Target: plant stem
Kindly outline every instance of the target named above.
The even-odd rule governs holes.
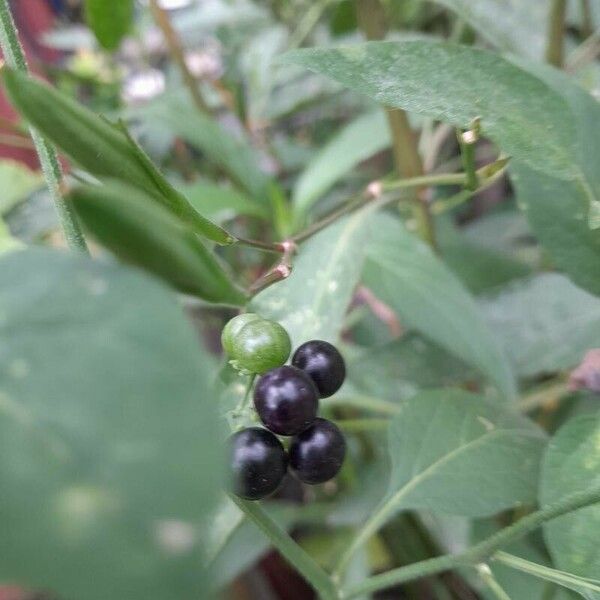
[[[160,6],[158,0],[150,0],[150,6],[155,22],[160,29],[165,39],[170,54],[177,65],[194,103],[200,112],[205,113],[210,113],[208,106],[201,93],[196,80],[190,71],[186,61],[183,47],[165,9]]]
[[[519,411],[524,412],[530,412],[536,409],[552,405],[558,402],[562,396],[566,395],[571,391],[567,382],[559,381],[534,392],[523,397],[518,406]]]
[[[280,243],[273,243],[263,242],[258,240],[248,239],[236,237],[236,243],[246,246],[270,252],[277,253],[285,253],[285,247]]]
[[[85,254],[89,253],[83,234],[72,206],[63,198],[60,192],[60,183],[62,179],[62,172],[55,149],[34,129],[30,127],[30,133],[39,158],[45,180],[56,209],[61,227],[64,233],[68,246],[72,249]],[[16,26],[10,10],[9,0],[0,0],[0,43],[6,62],[10,67],[26,73],[28,69],[23,49],[19,41]]]
[[[332,580],[324,570],[290,537],[286,531],[273,521],[259,503],[246,501],[231,495],[231,499],[257,526],[263,532],[273,545],[290,564],[294,568],[311,584],[321,600],[336,600],[339,596]]]
[[[567,3],[566,0],[552,0],[550,11],[548,26],[546,54],[546,61],[558,68],[562,68],[564,60],[564,33]]]
[[[383,589],[426,576],[462,567],[475,566],[490,559],[496,551],[510,543],[527,535],[546,522],[571,512],[600,502],[600,484],[589,489],[574,493],[523,518],[515,523],[501,530],[463,552],[455,555],[447,555],[423,561],[371,577],[359,584],[352,586],[342,594],[342,599],[347,600],[363,595],[372,594]]]
[[[400,176],[407,178],[413,178],[423,175],[424,171],[421,157],[419,153],[417,140],[408,120],[407,113],[400,109],[386,109],[389,126],[391,132],[393,152],[396,168]],[[379,40],[385,38],[387,31],[387,20],[384,7],[379,0],[357,0],[357,17],[359,25],[368,40]],[[415,213],[421,235],[425,241],[435,249],[436,246],[434,222],[430,212],[427,197],[422,190],[416,190],[414,195]]]
[[[477,567],[478,574],[496,599],[497,600],[512,600],[501,586],[494,576],[491,570],[487,564],[482,564]]]
[[[459,130],[457,132],[457,137],[461,152],[461,158],[466,177],[465,186],[467,189],[472,191],[478,188],[479,183],[476,170],[475,157],[475,139],[473,140],[468,139],[468,134],[474,132],[474,128],[465,133]]]

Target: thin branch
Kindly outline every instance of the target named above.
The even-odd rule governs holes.
[[[463,567],[475,566],[483,562],[487,562],[498,550],[514,541],[522,538],[537,529],[546,522],[582,508],[595,504],[600,503],[600,486],[596,485],[590,489],[574,493],[527,516],[513,524],[499,531],[463,552],[455,555],[447,555],[430,559],[389,571],[385,573],[371,577],[359,584],[352,586],[342,594],[342,599],[347,600],[372,593],[403,583],[427,576]]]
[[[534,392],[523,397],[518,406],[519,411],[526,413],[541,408],[547,408],[557,404],[561,398],[571,392],[568,382],[563,381],[559,381]]]
[[[311,584],[322,600],[335,600],[339,597],[331,579],[325,571],[290,537],[286,531],[273,521],[259,503],[246,501],[231,495],[231,500],[251,519],[270,541],[273,545],[290,564],[295,569]]]
[[[194,103],[200,112],[205,113],[209,113],[209,108],[200,91],[196,79],[190,71],[186,61],[183,47],[177,33],[170,21],[168,13],[162,8],[157,0],[150,0],[150,6],[155,22],[162,32],[171,56],[178,67],[185,83],[189,91]]]
[[[62,178],[62,170],[55,150],[35,129],[31,128],[30,133],[39,158],[45,180],[56,209],[61,227],[64,233],[68,246],[72,249],[87,254],[88,250],[84,237],[73,208],[62,196],[59,189]],[[16,26],[12,17],[8,0],[0,0],[0,43],[6,62],[10,67],[26,73],[28,69],[23,49],[19,41]]]
[[[496,600],[512,600],[496,579],[491,570],[487,564],[482,564],[477,567],[478,575],[488,588]]]

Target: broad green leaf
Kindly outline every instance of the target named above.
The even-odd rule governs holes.
[[[573,161],[575,139],[572,115],[563,99],[542,81],[502,57],[484,50],[450,44],[425,41],[373,42],[352,46],[333,48],[314,48],[295,51],[285,55],[287,60],[328,76],[355,90],[387,106],[404,109],[447,122],[458,127],[467,127],[475,117],[480,117],[484,135],[492,139],[505,151],[530,167],[554,176],[568,178],[576,176],[577,168]]]
[[[527,280],[516,282],[496,296],[482,299],[480,305],[490,327],[503,346],[515,371],[522,376],[533,376],[571,368],[580,362],[588,349],[600,346],[600,300],[575,286],[564,276],[557,274],[541,274]]]
[[[205,218],[189,205],[186,199],[174,189],[122,127],[115,126],[44,83],[19,72],[4,68],[1,75],[6,89],[13,104],[32,125],[77,163],[96,177],[118,179],[146,191],[154,202],[162,204],[178,217],[190,223],[198,233],[218,243],[227,244],[235,241],[229,234]]]
[[[525,214],[534,233],[559,268],[565,271],[575,283],[600,296],[600,230],[593,228],[592,215],[594,208],[600,205],[600,173],[598,157],[600,150],[600,103],[585,91],[558,72],[536,66],[535,70],[564,97],[576,119],[578,143],[574,159],[578,162],[580,173],[575,179],[567,181],[539,174],[520,162],[512,163],[510,169],[519,204]]]
[[[535,60],[539,60],[543,58],[546,47],[548,14],[550,9],[550,3],[546,0],[462,0],[433,0],[437,3],[449,8],[481,34],[486,40],[502,51],[514,52]]]
[[[100,44],[107,50],[115,50],[119,45],[124,36],[127,34],[132,24],[134,13],[134,4],[133,0],[85,0],[85,15],[87,23],[93,31]]]
[[[219,123],[209,116],[202,114],[186,100],[178,97],[171,97],[146,108],[142,115],[156,123],[161,123],[167,126],[172,133],[180,137],[205,154],[207,158],[223,170],[249,195],[268,206],[267,196],[270,179],[260,168],[257,159],[257,150],[251,147],[248,141],[242,137],[235,137]]]
[[[544,459],[540,487],[540,501],[542,505],[553,503],[570,494],[587,489],[600,483],[600,418],[597,414],[576,417],[568,421],[558,432],[550,442]],[[575,575],[588,578],[597,578],[600,571],[600,554],[598,544],[600,533],[600,505],[596,504],[565,515],[544,524],[544,534],[549,551],[557,568]],[[586,597],[596,600],[600,597],[600,592]]]
[[[524,263],[508,255],[471,241],[451,223],[438,220],[436,224],[437,241],[444,261],[472,293],[477,294],[487,290],[499,287],[514,279],[521,278],[531,273],[531,269]]]
[[[378,111],[365,114],[350,123],[334,136],[310,162],[296,183],[293,194],[294,209],[299,216],[304,215],[315,202],[337,181],[361,162],[389,146],[390,142],[389,128],[383,111]]]
[[[245,303],[245,296],[235,285],[215,255],[208,250],[191,230],[171,215],[167,210],[152,202],[142,192],[113,180],[102,186],[81,186],[74,189],[69,195],[84,226],[101,243],[125,261],[136,265],[167,281],[180,291],[198,296],[211,302],[239,305]]]
[[[43,185],[43,180],[39,173],[34,172],[25,167],[21,164],[10,160],[2,160],[0,164],[0,216],[6,214],[17,204],[24,199],[31,193]]]
[[[0,258],[0,432],[0,580],[55,592],[57,597],[90,600],[125,597],[132,600],[165,600],[206,598],[201,555],[203,540],[198,524],[214,508],[220,484],[219,428],[210,390],[212,375],[203,349],[175,297],[165,287],[137,272],[117,265],[92,261],[68,253],[37,249],[12,253]]]
[[[473,299],[457,279],[431,251],[426,245],[404,228],[400,221],[388,215],[377,215],[373,227],[376,232],[367,249],[367,261],[364,276],[365,283],[379,299],[395,310],[404,326],[415,329],[446,350],[477,368],[490,379],[508,400],[515,397],[515,384],[509,363],[484,321]]]
[[[256,296],[252,304],[252,310],[264,317],[280,322],[289,333],[294,347],[310,339],[320,339],[337,343],[344,321],[344,314],[350,302],[362,269],[370,226],[368,217],[370,211],[363,209],[324,230],[300,246],[299,255],[295,258],[292,274],[285,280],[272,286]]]
[[[487,516],[508,508],[534,502],[536,498],[539,464],[546,441],[543,432],[530,421],[498,404],[462,391],[449,389],[421,393],[401,403],[397,415],[389,425],[388,444],[392,467],[388,491],[363,528],[362,539],[373,533],[401,510],[417,509],[467,517]]]
[[[395,402],[411,396],[423,388],[442,387],[456,385],[469,381],[477,380],[476,373],[453,355],[418,335],[408,333],[396,340],[378,347],[369,347],[348,361],[348,375],[351,382],[360,392]]]
[[[230,187],[203,180],[179,188],[192,206],[200,213],[217,222],[222,222],[243,215],[267,219],[269,215],[268,208],[263,204]]]

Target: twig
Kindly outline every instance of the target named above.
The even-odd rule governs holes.
[[[59,188],[62,177],[62,172],[55,149],[34,129],[30,127],[30,133],[39,158],[45,180],[56,209],[61,227],[69,247],[85,254],[89,253],[84,237],[73,208],[60,194]],[[7,64],[14,69],[24,72],[28,71],[26,59],[21,45],[19,41],[15,24],[10,9],[8,0],[0,0],[0,44]]]
[[[293,240],[289,240],[281,243],[283,250],[282,256],[278,263],[250,287],[249,292],[251,295],[255,295],[275,283],[287,278],[291,274],[293,266],[292,264],[293,256],[298,248]]]
[[[373,576],[360,583],[349,588],[343,592],[341,596],[343,600],[347,600],[369,594],[419,578],[463,567],[472,567],[489,560],[498,550],[514,541],[526,536],[546,522],[584,507],[600,503],[600,486],[596,485],[590,489],[574,493],[523,518],[510,526],[499,531],[463,552],[455,555],[446,555],[430,559],[389,571],[380,575]]]
[[[150,0],[150,6],[155,22],[162,32],[171,55],[178,67],[185,83],[196,106],[200,112],[205,113],[210,112],[208,106],[201,93],[195,78],[190,71],[185,58],[183,47],[179,39],[178,35],[170,21],[168,14],[160,5],[158,0]]]
[[[479,139],[480,120],[476,118],[468,131],[457,131],[457,136],[461,152],[461,158],[466,177],[465,187],[469,190],[475,190],[479,184],[475,161],[475,145]]]

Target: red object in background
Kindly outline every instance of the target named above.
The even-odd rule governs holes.
[[[61,57],[60,53],[52,49],[45,47],[39,41],[44,33],[52,28],[54,23],[54,16],[46,0],[18,0],[10,3],[19,31],[19,35],[32,71],[39,72],[36,66],[39,62],[55,62]],[[0,143],[0,159],[7,158],[21,162],[34,169],[39,169],[39,163],[35,151],[3,144]],[[11,133],[3,123],[19,123],[19,117],[11,106],[3,91],[0,91],[0,132]],[[0,600],[5,600],[1,595]]]

